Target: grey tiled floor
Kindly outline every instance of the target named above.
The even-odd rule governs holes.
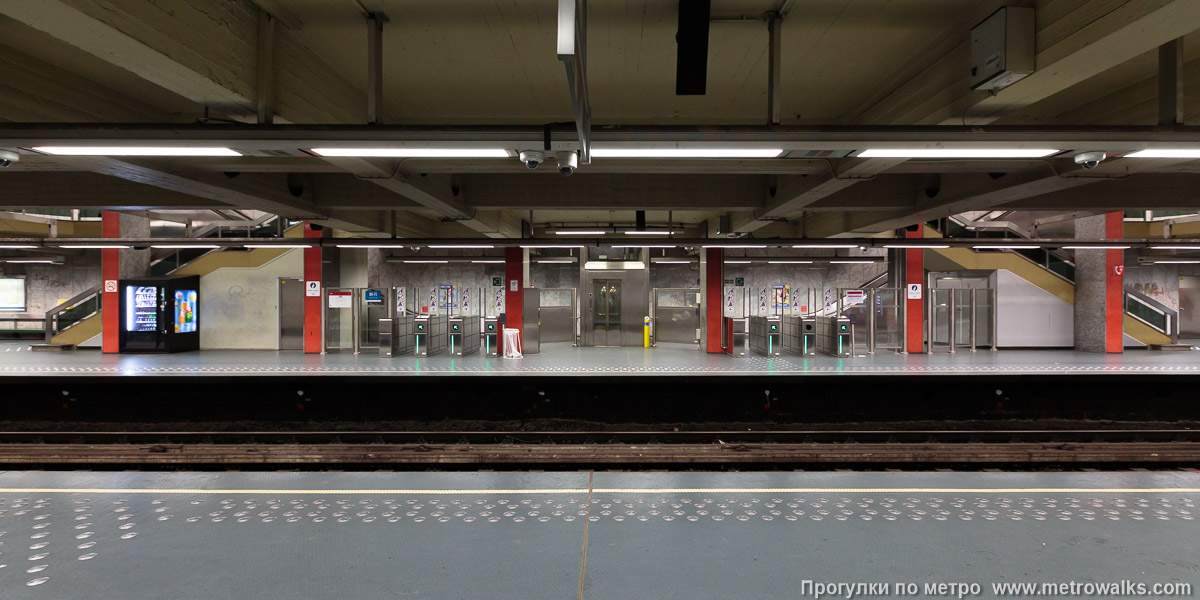
[[[1048,473],[164,473],[12,472],[0,475],[0,597],[10,599],[139,598],[207,599],[380,598],[731,598],[800,598],[803,580],[857,583],[979,583],[991,598],[991,584],[1003,582],[1081,582],[1200,583],[1195,540],[1200,531],[1200,475],[1194,472]]]
[[[544,344],[541,353],[518,359],[491,358],[475,355],[458,358],[443,355],[421,358],[406,356],[384,359],[373,353],[310,355],[294,352],[256,351],[205,351],[165,355],[104,355],[93,349],[62,353],[29,352],[27,344],[0,344],[0,377],[7,375],[372,375],[384,376],[445,375],[681,375],[882,375],[905,374],[947,375],[962,374],[1200,374],[1200,352],[1156,352],[1135,349],[1118,356],[1055,350],[1016,350],[903,355],[888,352],[851,358],[782,356],[770,359],[755,355],[740,358],[706,354],[690,346],[662,346],[654,348],[576,348],[566,344]]]

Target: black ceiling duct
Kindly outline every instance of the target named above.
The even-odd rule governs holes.
[[[679,20],[676,40],[678,49],[677,62],[676,95],[704,95],[706,91],[710,14],[711,10],[710,0],[679,0]]]

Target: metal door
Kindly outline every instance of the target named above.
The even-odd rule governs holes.
[[[622,281],[615,279],[593,280],[593,345],[598,347],[622,345],[621,332],[621,297]]]
[[[657,288],[653,290],[652,319],[654,326],[654,343],[667,342],[695,344],[699,341],[700,319],[700,296],[698,288]]]
[[[379,320],[389,316],[389,308],[387,300],[387,290],[380,288],[358,289],[359,315],[359,348],[377,348],[379,344]]]
[[[1182,276],[1179,282],[1179,336],[1185,338],[1200,338],[1200,277]]]
[[[359,350],[358,323],[359,317],[358,288],[326,288],[323,293],[324,315],[324,352],[330,352],[351,351],[357,354]]]
[[[279,278],[278,285],[278,333],[278,350],[303,350],[304,344],[304,328],[305,286],[303,280],[299,278]]]

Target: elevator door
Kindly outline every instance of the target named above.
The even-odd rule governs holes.
[[[593,318],[593,346],[622,346],[621,331],[621,281],[616,279],[604,280],[597,280],[593,282],[594,313]]]
[[[1181,276],[1179,284],[1179,332],[1181,337],[1191,339],[1200,338],[1200,277]]]
[[[296,278],[279,278],[279,332],[278,349],[283,350],[304,350],[304,318],[305,286],[303,280]]]

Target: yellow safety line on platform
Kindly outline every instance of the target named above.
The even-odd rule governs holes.
[[[622,494],[652,494],[788,493],[938,493],[942,494],[957,493],[969,494],[1074,493],[1200,493],[1200,488],[820,488],[594,488],[591,493]],[[0,488],[0,493],[155,494],[220,494],[237,495],[260,494],[356,494],[433,495],[458,494],[462,495],[505,494],[586,494],[590,490],[586,488],[519,489],[269,489],[90,488]]]

